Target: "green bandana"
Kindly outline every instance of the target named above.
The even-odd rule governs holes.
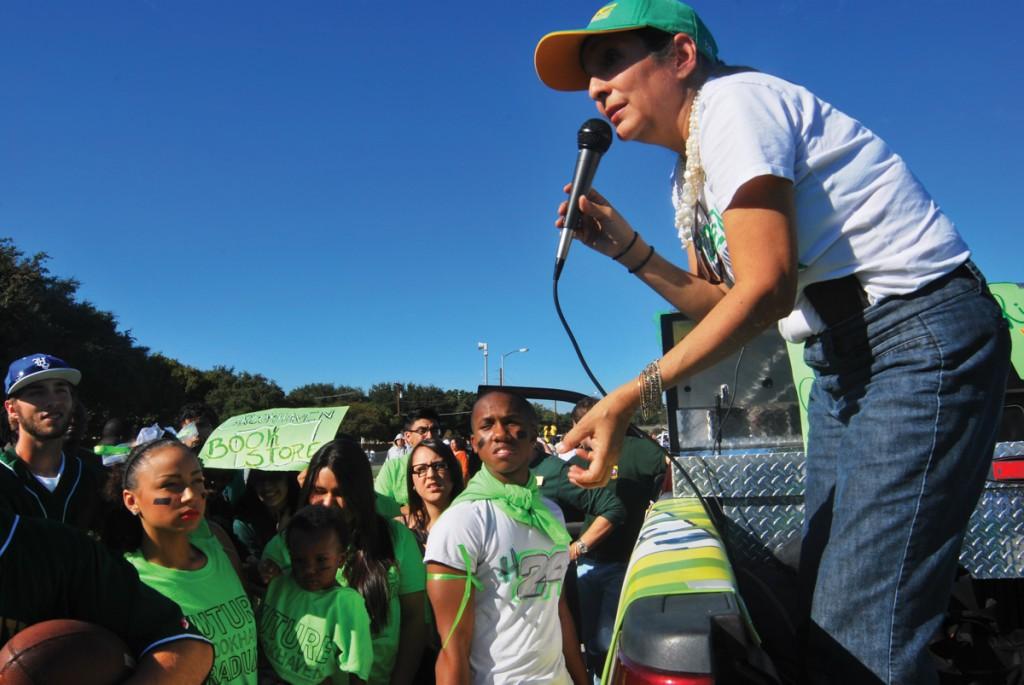
[[[543,503],[536,483],[532,475],[526,486],[522,486],[502,483],[484,467],[470,480],[465,489],[451,504],[464,501],[492,500],[506,514],[515,521],[537,529],[546,535],[556,544],[567,544],[572,540],[565,527],[555,518]]]

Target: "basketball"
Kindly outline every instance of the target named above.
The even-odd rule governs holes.
[[[134,667],[134,658],[125,643],[117,636],[101,626],[80,621],[60,619],[38,623],[19,632],[0,649],[0,685],[35,685],[73,683],[77,685],[111,685],[124,679]]]

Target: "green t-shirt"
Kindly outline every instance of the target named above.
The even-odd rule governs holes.
[[[388,460],[383,464],[374,481],[374,488],[377,493],[391,498],[401,505],[408,504],[407,470],[411,455],[406,455],[402,457]]]
[[[378,514],[386,518],[392,519],[401,515],[401,505],[395,499],[390,496],[379,493],[376,493],[375,500],[375,508]]]
[[[70,618],[98,624],[120,636],[139,657],[159,646],[178,639],[205,639],[183,621],[181,609],[168,598],[139,581],[137,572],[128,562],[82,532],[56,521],[20,516],[0,507],[0,645],[28,626],[51,619]]]
[[[530,470],[534,476],[541,495],[554,501],[561,508],[566,519],[570,521],[580,520],[585,516],[603,516],[616,528],[625,522],[627,513],[623,504],[610,488],[582,488],[572,484],[568,476],[570,464],[555,456],[543,456],[530,463]]]
[[[214,644],[215,658],[212,670],[204,683],[208,685],[257,685],[257,631],[252,607],[237,575],[219,541],[211,535],[192,535],[191,542],[207,556],[207,562],[203,568],[191,571],[166,568],[147,561],[139,551],[124,555],[138,571],[141,580],[178,604],[189,621]]]
[[[389,683],[398,649],[401,623],[400,596],[425,591],[425,569],[419,548],[411,531],[398,521],[388,519],[397,565],[388,568],[389,600],[389,622],[373,635],[373,664],[368,681],[369,685],[385,685]],[[282,534],[277,534],[267,545],[261,557],[274,561],[285,574],[290,572],[290,557]],[[342,586],[348,586],[343,570],[338,570],[337,579]]]
[[[326,679],[337,685],[347,685],[350,672],[364,680],[368,677],[373,657],[369,618],[362,597],[354,589],[337,586],[321,592],[312,592],[302,589],[288,573],[272,580],[260,610],[259,636],[262,652],[278,676],[292,685],[319,685]]]

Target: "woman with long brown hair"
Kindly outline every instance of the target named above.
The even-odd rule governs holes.
[[[311,505],[339,508],[352,532],[344,566],[338,574],[338,581],[362,594],[370,618],[374,652],[372,668],[367,682],[371,685],[411,685],[424,645],[425,569],[414,536],[405,526],[378,514],[369,460],[357,441],[349,437],[339,437],[319,449],[314,455],[305,473],[299,497],[300,506]],[[290,559],[282,536],[278,535],[271,540],[264,551],[263,559],[272,561],[280,572],[290,567]]]
[[[444,511],[464,488],[464,484],[460,464],[449,447],[439,440],[429,438],[421,441],[411,453],[407,473],[407,484],[409,496],[408,513],[398,517],[414,534],[422,550],[425,545],[430,529]]]

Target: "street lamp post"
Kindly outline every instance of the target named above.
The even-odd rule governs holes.
[[[483,354],[483,384],[488,385],[488,356],[489,352],[488,343],[484,342],[477,342],[477,349],[481,350]]]
[[[515,353],[524,353],[529,351],[527,347],[522,347],[500,355],[499,382],[500,387],[504,385],[504,361],[505,357]]]

